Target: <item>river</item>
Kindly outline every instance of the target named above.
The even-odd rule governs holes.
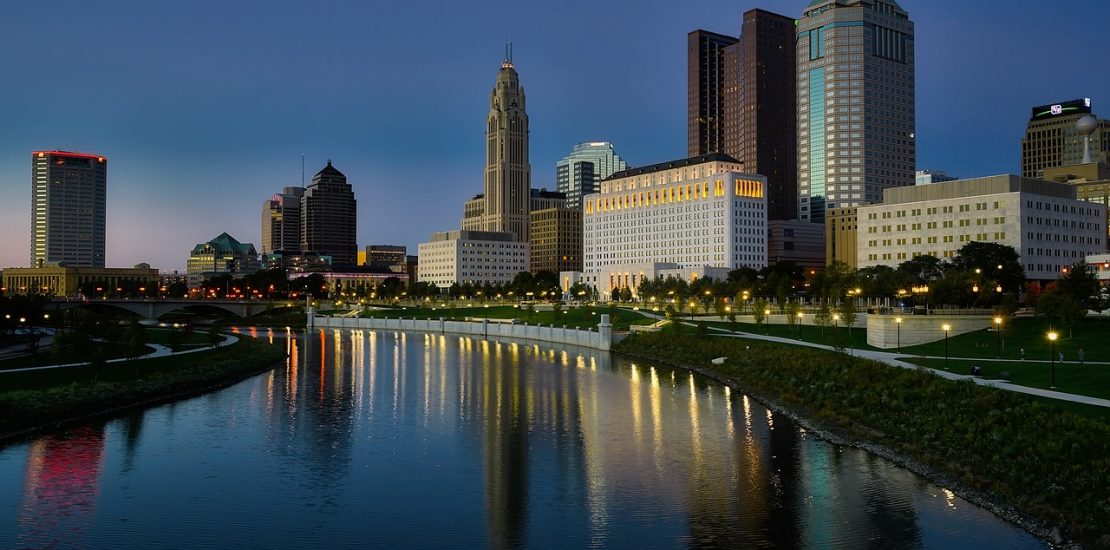
[[[836,447],[817,439],[790,420],[715,382],[678,370],[631,361],[592,350],[413,333],[322,331],[292,339],[270,338],[293,353],[287,365],[207,395],[53,432],[0,449],[0,548],[514,548],[689,548],[693,547],[874,548],[1044,548],[1037,538],[914,474],[863,451]]]

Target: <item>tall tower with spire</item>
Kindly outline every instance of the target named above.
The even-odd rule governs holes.
[[[491,92],[486,131],[486,155],[484,177],[484,195],[469,202],[462,229],[507,232],[513,233],[515,241],[524,242],[529,241],[529,222],[530,178],[528,117],[526,113],[525,94],[512,60],[511,44],[507,44],[504,59],[499,70],[495,86]],[[481,212],[475,207],[481,202]]]

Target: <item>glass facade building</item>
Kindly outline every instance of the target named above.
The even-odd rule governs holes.
[[[907,13],[894,0],[813,0],[798,23],[796,47],[797,62],[799,219],[822,223],[826,209],[880,202],[884,189],[915,184],[915,126],[914,26]]]
[[[615,152],[611,142],[584,142],[574,146],[571,153],[558,162],[556,168],[557,191],[566,195],[567,207],[581,209],[582,197],[589,194],[598,192],[600,181],[609,177],[613,174],[628,168],[627,163]]]

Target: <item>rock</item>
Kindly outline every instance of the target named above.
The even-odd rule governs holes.
[[[712,358],[711,363],[714,365],[723,365],[727,357],[721,357],[713,359]]]

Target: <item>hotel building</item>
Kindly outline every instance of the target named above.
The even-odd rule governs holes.
[[[1012,175],[1000,175],[921,186],[886,189],[882,204],[859,206],[858,211],[858,267],[863,268],[879,265],[895,266],[920,254],[949,259],[954,257],[959,248],[972,241],[997,243],[1013,247],[1018,251],[1027,277],[1032,280],[1049,280],[1058,278],[1062,269],[1089,256],[1106,250],[1106,205],[1077,200],[1074,186]]]
[[[579,279],[603,292],[626,287],[634,290],[643,279],[661,276],[665,270],[684,273],[692,279],[707,276],[718,278],[730,270],[744,266],[758,269],[767,265],[767,215],[766,182],[762,176],[743,173],[741,164],[731,157],[717,153],[622,171],[601,183],[601,192],[584,198],[584,271]]]
[[[32,267],[51,265],[104,268],[105,263],[106,193],[107,159],[103,156],[62,151],[37,151],[32,155],[32,194],[30,262]]]
[[[529,243],[516,241],[514,234],[507,232],[492,232],[460,230],[433,233],[429,242],[419,243],[419,281],[428,282],[442,288],[449,288],[452,284],[475,283],[510,283],[516,274],[529,269]]]

